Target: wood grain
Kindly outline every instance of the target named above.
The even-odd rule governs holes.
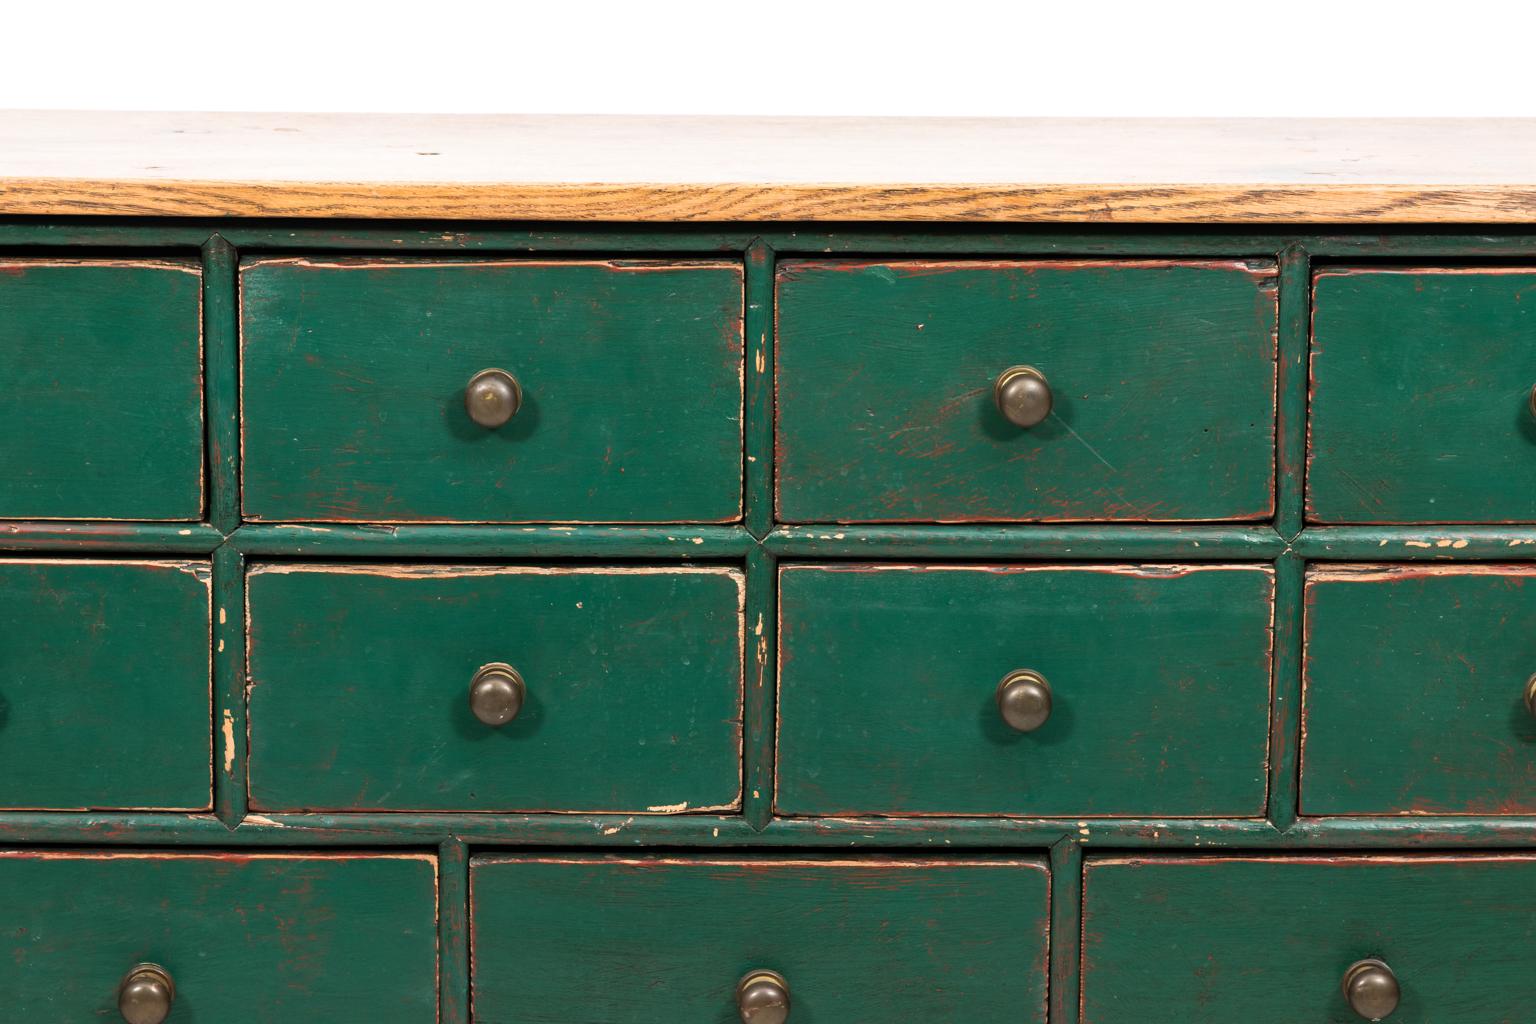
[[[0,111],[0,215],[292,216],[603,221],[891,221],[1520,223],[1536,220],[1536,119],[936,119],[141,113]]]

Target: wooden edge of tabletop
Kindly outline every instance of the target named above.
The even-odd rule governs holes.
[[[262,217],[607,222],[837,222],[1219,224],[1265,223],[1508,224],[1536,222],[1536,185],[1359,183],[1191,184],[764,183],[382,182],[0,177],[0,216]]]

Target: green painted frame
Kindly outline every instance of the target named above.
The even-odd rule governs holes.
[[[73,219],[0,221],[0,253],[8,255],[180,255],[200,259],[203,268],[208,491],[204,522],[195,524],[0,521],[0,551],[191,553],[212,556],[215,588],[214,719],[216,748],[229,738],[233,757],[216,773],[213,814],[0,812],[0,844],[226,847],[409,847],[435,851],[440,863],[441,1021],[469,1022],[468,863],[476,849],[519,846],[758,848],[1018,849],[1048,852],[1053,873],[1050,1016],[1058,1024],[1077,1021],[1081,875],[1084,849],[1455,849],[1536,847],[1536,817],[1366,817],[1297,819],[1302,576],[1308,561],[1530,561],[1536,527],[1305,527],[1303,511],[1311,270],[1316,263],[1450,260],[1472,263],[1536,262],[1536,231],[1465,228],[1296,229],[1018,226],[453,224],[232,220]],[[367,254],[605,256],[616,254],[735,256],[745,266],[746,397],[743,523],[693,527],[279,526],[239,523],[237,266],[241,255],[339,251]],[[833,255],[869,257],[1253,257],[1277,259],[1280,269],[1276,516],[1259,526],[775,526],[773,519],[773,268],[780,257]],[[883,558],[964,559],[1252,560],[1274,562],[1278,576],[1268,812],[1265,818],[1220,820],[913,818],[776,819],[772,807],[775,621],[779,561]],[[243,573],[247,557],[465,558],[704,561],[743,566],[748,580],[743,812],[738,815],[620,816],[600,815],[250,814],[246,802]]]

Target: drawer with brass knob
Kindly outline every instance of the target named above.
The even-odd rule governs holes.
[[[1298,1021],[1472,1022],[1528,1020],[1536,984],[1529,967],[1536,902],[1536,855],[1226,854],[1205,855],[1088,856],[1083,875],[1081,1024],[1186,1024],[1191,1021],[1242,1021],[1248,1024],[1293,1024]]]
[[[788,564],[780,573],[780,653],[776,809],[786,815],[1258,816],[1265,806],[1271,664],[1273,570],[1261,565],[892,565],[888,564]]]
[[[252,1024],[289,1024],[300,1021],[388,1021],[403,1024],[436,1024],[437,1015],[437,871],[434,858],[422,854],[129,852],[0,850],[0,993],[6,1021],[27,1022],[96,1020],[132,1024],[176,1024],[181,1021],[240,1021]]]
[[[1499,523],[1536,521],[1536,313],[1531,302],[1536,269],[1504,267],[1458,268],[1346,267],[1323,270],[1315,277],[1307,479],[1307,517],[1318,523]]]
[[[0,558],[0,809],[207,811],[212,801],[211,655],[211,564],[205,560],[139,559]]]
[[[743,382],[742,271],[739,264],[695,261],[467,261],[267,258],[248,261],[241,270],[243,509],[248,520],[378,522],[730,522],[741,516]]]
[[[878,263],[788,260],[778,270],[776,384],[779,519],[790,522],[1053,521],[1178,521],[1267,519],[1273,510],[1277,269],[1272,263],[1172,261],[1030,262],[900,261]]]
[[[248,573],[250,806],[266,810],[476,811],[673,813],[737,808],[741,797],[744,579],[738,570],[720,567],[571,567],[471,565],[258,563]]]
[[[780,856],[718,856],[486,855],[470,862],[472,1001],[476,1021],[521,1024],[556,1020],[638,1024],[683,1020],[767,1024],[824,1021],[965,1021],[977,1024],[1044,1024],[1050,879],[1044,862],[1031,856],[916,858],[869,856],[838,858],[787,853]]]
[[[1307,573],[1302,721],[1300,811],[1307,815],[1497,815],[1536,814],[1536,566],[1528,564],[1411,565],[1341,564],[1315,567]]]
[[[204,501],[203,384],[201,273],[191,261],[128,259],[0,259],[0,366],[0,519],[70,519],[192,521],[202,518]]]

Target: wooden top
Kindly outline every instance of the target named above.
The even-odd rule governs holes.
[[[611,221],[795,221],[1536,223],[1536,119],[1268,120],[965,119],[111,113],[0,111],[0,215],[260,216]]]

